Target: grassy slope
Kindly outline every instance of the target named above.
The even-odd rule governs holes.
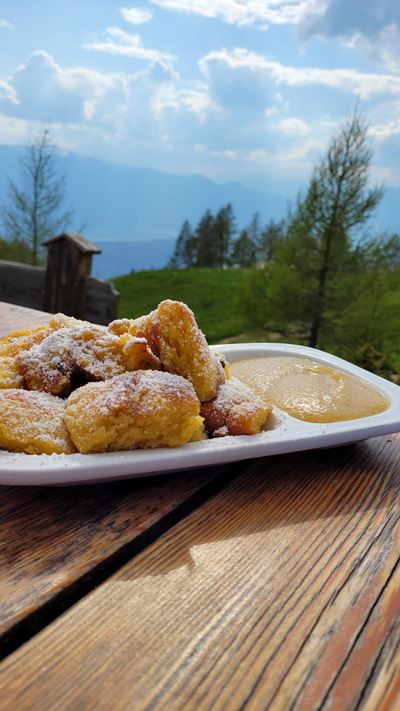
[[[146,271],[115,278],[112,281],[120,293],[119,317],[136,317],[147,313],[161,301],[168,298],[182,301],[188,304],[193,311],[200,326],[205,333],[210,343],[216,343],[249,330],[249,325],[240,305],[239,288],[248,270],[243,269],[225,270],[198,268],[199,269]]]

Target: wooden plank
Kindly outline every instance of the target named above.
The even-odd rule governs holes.
[[[266,459],[243,465],[243,473],[224,490],[188,516],[40,634],[2,662],[0,673],[4,708],[33,709],[173,709],[271,709],[275,711],[331,709],[388,708],[395,697],[400,604],[399,543],[400,436],[384,437],[359,445]]]
[[[42,617],[54,617],[57,611],[92,587],[96,580],[105,577],[146,543],[149,536],[153,538],[193,507],[213,490],[212,482],[216,482],[224,469],[220,467],[194,472],[99,485],[49,488],[39,487],[0,487],[0,654],[6,651],[43,624]],[[56,611],[41,608],[56,603]]]
[[[95,323],[103,324],[107,325],[118,316],[118,307],[119,293],[111,283],[91,276],[86,276],[84,283],[83,308],[84,316],[86,319]]]
[[[45,275],[46,271],[45,268],[13,262],[4,261],[0,261],[0,300],[23,306],[29,305],[34,308],[44,308]]]
[[[0,301],[0,337],[1,337],[14,330],[22,330],[32,328],[47,323],[51,315],[45,312],[12,304],[5,303]]]

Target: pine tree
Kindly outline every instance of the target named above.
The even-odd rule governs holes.
[[[284,221],[277,222],[271,219],[269,222],[259,235],[257,243],[257,261],[266,263],[272,260],[275,256],[278,244],[285,234],[285,225]]]
[[[244,229],[240,234],[239,238],[234,242],[231,254],[231,261],[234,266],[249,267],[254,266],[256,259],[256,247],[253,241],[250,237],[247,229]]]
[[[194,266],[197,258],[197,241],[193,232],[189,221],[185,220],[182,226],[176,242],[174,252],[168,265],[171,268],[185,268]]]
[[[218,267],[220,262],[220,252],[219,245],[215,237],[215,219],[208,208],[200,219],[195,232],[197,243],[197,253],[196,266],[201,267]]]
[[[233,236],[235,232],[235,219],[232,206],[231,204],[227,204],[219,210],[215,218],[213,227],[214,237],[216,244],[216,250],[218,254],[218,262],[216,266],[223,268],[229,265],[229,256],[231,249]]]

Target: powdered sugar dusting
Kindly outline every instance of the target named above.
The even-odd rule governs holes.
[[[16,451],[23,451],[29,453],[66,453],[74,451],[67,431],[64,424],[65,402],[61,399],[47,393],[13,389],[0,391],[0,446]]]
[[[228,435],[253,434],[259,430],[267,418],[271,408],[267,405],[245,385],[235,378],[231,378],[219,388],[217,397],[211,401],[202,404],[201,413],[204,418],[207,431],[213,435],[219,437]]]
[[[157,415],[155,404],[157,400],[151,395],[155,395],[171,399],[171,402],[197,400],[195,392],[191,384],[182,377],[161,371],[140,370],[115,377],[103,383],[93,383],[80,388],[72,394],[66,404],[75,402],[86,395],[90,398],[90,394],[101,393],[101,398],[95,397],[92,402],[98,413],[107,416],[111,413],[117,414],[121,407],[126,408],[128,402],[135,408],[139,401],[142,414]]]
[[[241,418],[252,415],[258,411],[260,407],[264,407],[265,403],[249,388],[235,378],[231,378],[228,382],[220,386],[217,398],[214,402],[214,407],[222,413],[230,414],[230,419],[234,421]]]
[[[52,333],[39,344],[17,356],[17,362],[24,377],[26,386],[30,389],[47,391],[56,394],[64,394],[72,388],[72,378],[75,373],[80,372],[86,375],[87,379],[103,380],[125,372],[128,368],[128,360],[131,349],[138,345],[142,345],[145,340],[141,339],[134,340],[130,338],[128,344],[112,333],[105,327],[88,324],[84,324],[67,328],[62,328]]]

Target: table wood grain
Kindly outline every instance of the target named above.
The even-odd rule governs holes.
[[[0,685],[3,690],[3,708],[81,711],[93,709],[205,709],[301,711],[364,709],[378,711],[398,708],[400,623],[400,561],[399,471],[400,437],[396,435],[342,448],[268,458],[242,464],[242,473],[221,492],[200,506],[0,665]]]
[[[223,466],[191,472],[185,472],[174,475],[91,486],[50,488],[38,487],[0,487],[0,656],[15,645],[14,636],[17,640],[31,634],[47,619],[73,601],[137,551],[210,495],[230,472]]]
[[[12,331],[33,328],[46,323],[51,318],[51,314],[36,310],[10,304],[0,301],[0,337],[1,337]]]

